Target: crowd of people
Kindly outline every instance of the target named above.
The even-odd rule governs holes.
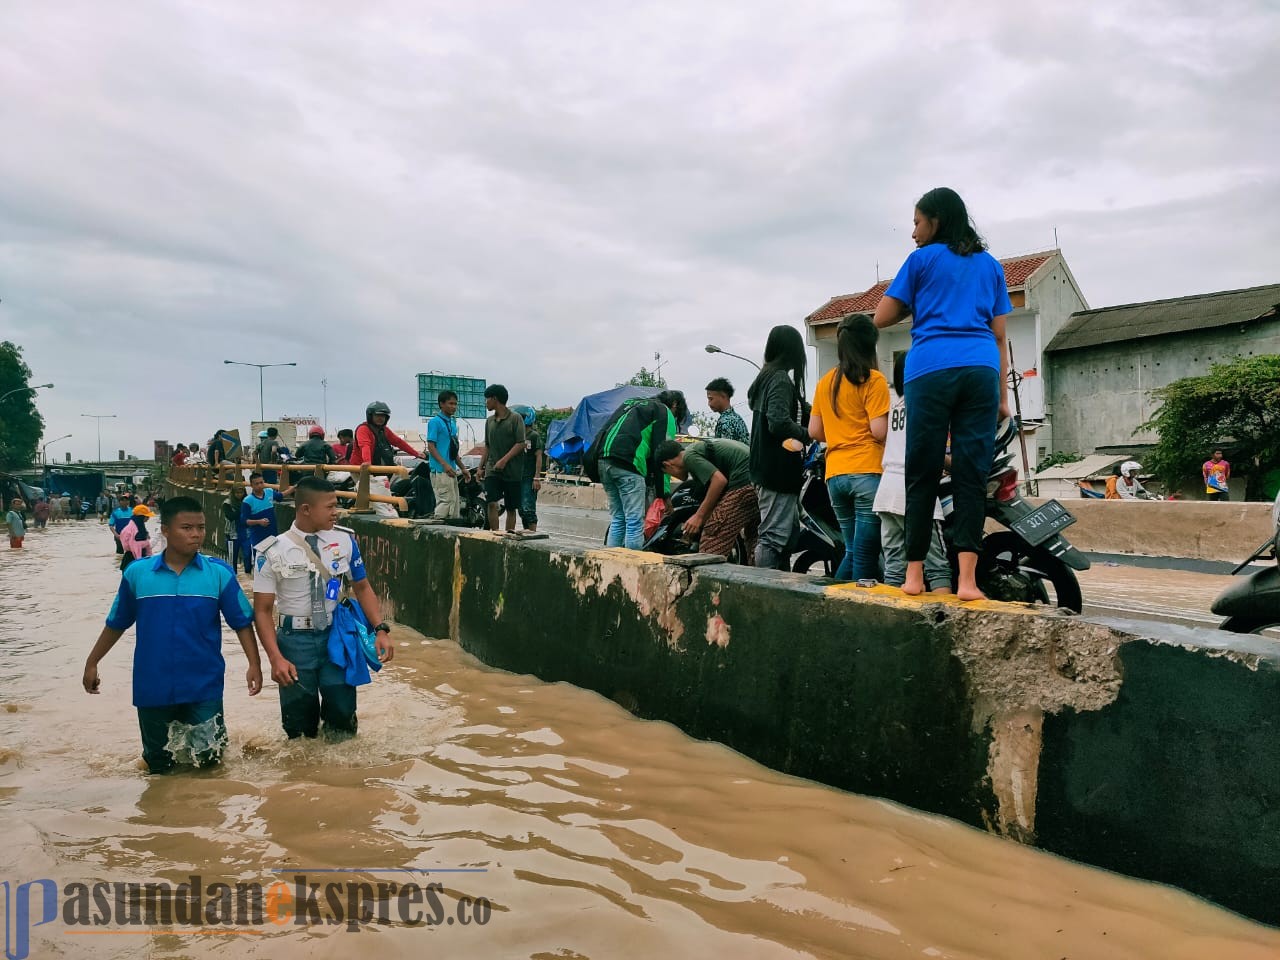
[[[916,595],[927,588],[950,591],[953,586],[938,524],[938,487],[945,468],[951,475],[954,507],[953,541],[960,563],[955,593],[964,600],[982,597],[974,574],[983,531],[985,490],[998,420],[1008,416],[1005,319],[1012,310],[1001,264],[987,252],[959,195],[946,187],[927,192],[915,205],[913,237],[917,247],[890,285],[874,316],[846,316],[837,327],[838,366],[822,377],[810,399],[805,387],[806,349],[800,333],[788,324],[772,328],[766,341],[761,368],[747,392],[751,427],[731,408],[732,386],[721,378],[706,385],[708,408],[720,414],[714,436],[685,447],[673,441],[687,409],[682,392],[668,390],[651,399],[626,400],[591,444],[592,472],[605,488],[611,513],[609,546],[641,547],[644,518],[652,503],[667,497],[669,477],[692,481],[701,488],[701,506],[684,530],[701,536],[700,549],[721,551],[740,536],[753,545],[755,565],[787,570],[796,534],[805,451],[812,440],[826,444],[825,481],[846,548],[835,578],[842,580],[883,580]],[[880,370],[876,349],[879,329],[895,324],[912,316],[912,350],[895,361],[893,392]]]

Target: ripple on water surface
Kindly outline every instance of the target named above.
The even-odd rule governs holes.
[[[233,635],[226,635],[229,754],[221,769],[150,778],[137,770],[138,732],[129,697],[130,634],[103,662],[103,694],[91,698],[79,688],[83,658],[100,628],[118,579],[109,535],[93,523],[30,535],[21,556],[0,555],[6,598],[0,633],[0,799],[6,829],[0,876],[92,882],[186,881],[267,882],[298,870],[370,868],[370,873],[314,875],[311,880],[407,881],[418,869],[417,881],[443,883],[448,914],[460,897],[487,898],[493,911],[485,925],[375,926],[353,935],[343,926],[276,928],[248,935],[82,936],[36,930],[39,945],[55,956],[151,956],[350,957],[371,948],[389,958],[452,949],[476,956],[545,958],[752,957],[967,958],[1273,958],[1280,955],[1280,935],[1178,892],[1075,865],[935,817],[777,774],[715,744],[694,741],[667,724],[640,721],[594,693],[488,669],[447,640],[429,641],[399,627],[396,661],[360,693],[360,736],[341,744],[283,740],[274,683],[253,699],[244,692],[244,661]]]

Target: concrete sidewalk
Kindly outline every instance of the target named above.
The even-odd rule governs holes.
[[[1233,578],[1229,575],[1152,567],[1153,558],[1142,558],[1131,564],[1119,556],[1108,560],[1095,560],[1092,569],[1077,573],[1085,600],[1085,612],[1199,626],[1217,627],[1221,619],[1209,612],[1212,601]],[[540,503],[540,529],[580,546],[600,546],[608,527],[608,513],[600,510]]]
[[[1156,569],[1144,566],[1128,565],[1120,561],[1095,562],[1091,569],[1077,573],[1085,601],[1085,612],[1181,623],[1198,626],[1217,627],[1222,619],[1209,612],[1213,600],[1234,578],[1228,575],[1203,573],[1174,569]]]

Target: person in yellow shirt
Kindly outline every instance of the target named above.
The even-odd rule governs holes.
[[[838,365],[818,381],[808,428],[812,438],[826,442],[826,480],[833,510],[841,527],[846,551],[834,578],[842,581],[880,578],[880,521],[873,507],[880,480],[890,401],[886,377],[876,368],[878,331],[867,314],[855,314],[841,320],[837,328]]]

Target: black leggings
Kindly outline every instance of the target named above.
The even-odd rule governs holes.
[[[933,513],[950,431],[953,513],[951,525],[953,545],[958,552],[980,552],[983,533],[987,476],[992,462],[999,407],[999,371],[982,365],[940,370],[911,380],[905,386],[907,418],[905,470],[906,492],[906,561],[923,561],[927,554],[933,526]]]

